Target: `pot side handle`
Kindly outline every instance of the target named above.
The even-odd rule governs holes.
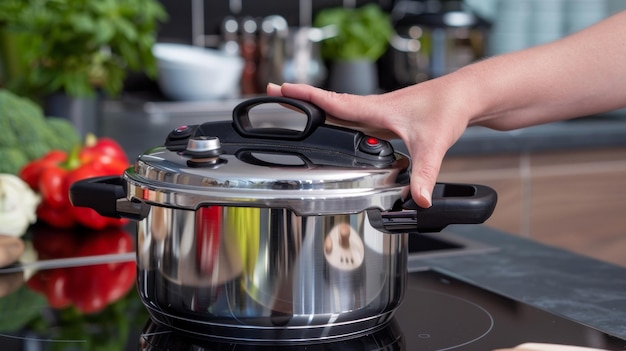
[[[384,232],[391,233],[416,233],[439,232],[451,224],[480,224],[487,220],[492,214],[495,208],[497,200],[497,194],[492,188],[482,185],[443,183],[437,183],[433,192],[432,206],[428,208],[420,208],[411,197],[401,205],[401,209],[388,211],[370,210],[368,212],[372,226]]]
[[[147,216],[151,206],[139,201],[129,201],[126,197],[127,192],[126,183],[121,176],[103,176],[101,177],[88,178],[76,182],[71,185],[69,191],[70,200],[73,206],[90,208],[94,210],[99,214],[106,217],[119,218],[123,217],[133,220],[141,220]]]

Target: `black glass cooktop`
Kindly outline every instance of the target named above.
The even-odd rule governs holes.
[[[75,308],[52,309],[43,297],[26,284],[13,293],[0,298],[0,349],[5,351],[30,350],[65,350],[69,351],[114,350],[294,350],[486,350],[513,346],[527,342],[559,343],[615,350],[626,350],[626,341],[467,283],[442,272],[431,269],[410,273],[405,300],[390,323],[371,333],[330,342],[283,345],[234,344],[196,336],[182,335],[151,322],[134,289],[130,290],[126,296],[97,313],[82,314]],[[8,275],[2,274],[0,279],[6,279]]]
[[[233,344],[205,336],[176,333],[164,326],[153,323],[139,298],[134,284],[136,277],[133,235],[128,227],[86,234],[79,231],[56,230],[36,227],[27,233],[27,242],[38,258],[31,263],[26,260],[13,266],[0,268],[0,351],[85,351],[212,350],[368,350],[492,350],[529,342],[556,343],[614,350],[626,350],[626,341],[466,282],[440,270],[426,268],[409,274],[405,298],[391,322],[369,333],[333,341],[275,345]],[[410,261],[418,255],[450,254],[463,248],[464,252],[488,252],[490,248],[468,245],[466,241],[455,244],[455,238],[440,233],[435,236],[413,236],[409,243]]]

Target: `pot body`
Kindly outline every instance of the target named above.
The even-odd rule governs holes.
[[[147,217],[138,223],[138,286],[141,298],[155,320],[180,330],[230,339],[288,341],[338,337],[359,333],[385,325],[402,299],[406,278],[407,234],[385,234],[371,227],[366,213],[314,216],[299,216],[287,209],[214,206],[200,208],[196,211],[154,206]]]

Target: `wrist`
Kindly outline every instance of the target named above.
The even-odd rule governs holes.
[[[480,67],[473,65],[469,65],[456,70],[445,77],[449,92],[449,96],[453,101],[449,102],[454,109],[451,113],[457,114],[463,118],[467,126],[479,124],[488,114],[488,103],[484,90],[485,86],[485,82],[481,80]]]
[[[484,103],[480,93],[480,79],[478,71],[469,66],[467,66],[441,77],[424,82],[417,85],[423,92],[419,95],[428,100],[432,113],[439,115],[443,118],[453,118],[455,122],[461,124],[465,127],[476,123],[480,120],[484,113]]]

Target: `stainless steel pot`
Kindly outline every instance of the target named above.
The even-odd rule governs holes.
[[[164,145],[149,150],[137,158],[136,164],[120,177],[94,178],[75,183],[69,190],[73,205],[90,207],[107,216],[123,216],[139,220],[137,256],[139,292],[153,319],[176,329],[237,340],[299,341],[352,335],[379,328],[389,321],[403,297],[406,278],[407,232],[439,231],[451,223],[481,223],[492,214],[497,196],[490,188],[477,185],[437,184],[431,209],[419,209],[408,195],[410,158],[394,151],[390,143],[348,129],[324,125],[325,112],[310,103],[284,98],[262,97],[244,101],[233,110],[233,120],[178,128],[170,133]],[[269,127],[251,117],[251,109],[262,103],[279,103],[305,113],[304,127],[298,130]]]

